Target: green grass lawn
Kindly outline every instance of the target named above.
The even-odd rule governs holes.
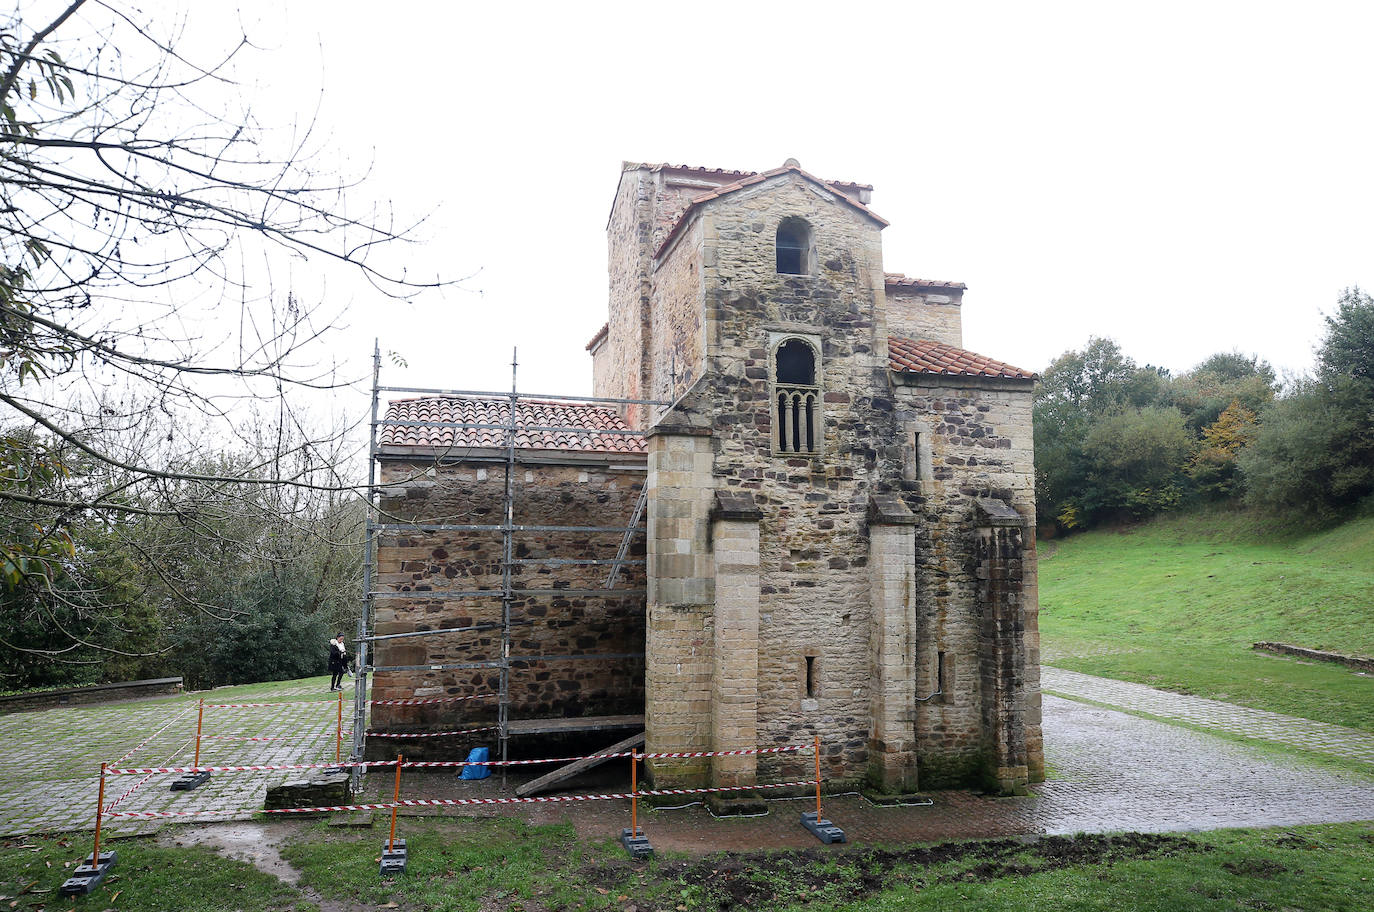
[[[1345,666],[1275,657],[1251,650],[1254,641],[1275,641],[1350,654],[1374,655],[1374,518],[1363,518],[1329,531],[1306,535],[1266,533],[1243,513],[1213,512],[1168,518],[1123,530],[1094,531],[1046,544],[1040,560],[1040,626],[1046,664],[1367,730],[1374,731],[1374,676],[1361,676]]]
[[[55,890],[74,854],[70,839],[16,839],[0,845],[0,908],[119,910],[315,909],[364,910],[563,912],[605,909],[642,912],[833,910],[950,910],[1180,912],[1243,910],[1365,912],[1374,906],[1374,827],[1371,823],[1195,834],[1050,837],[1028,843],[1006,840],[895,847],[851,846],[631,862],[617,844],[580,844],[568,826],[530,826],[509,819],[406,820],[411,857],[408,873],[385,881],[378,876],[376,857],[385,829],[350,830],[305,824],[281,848],[302,873],[301,886],[290,886],[201,847],[163,848],[146,839],[119,840],[120,860],[107,882],[88,898],[58,901]]]

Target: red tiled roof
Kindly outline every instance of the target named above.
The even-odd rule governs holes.
[[[1029,380],[1036,379],[1037,374],[943,343],[894,337],[889,337],[889,366],[892,371],[900,373],[923,373],[964,376],[977,376]]]
[[[714,168],[670,163],[644,164],[625,163],[626,169],[646,168],[650,171],[676,171],[736,179],[753,176],[759,173],[754,171]],[[831,186],[849,191],[873,190],[873,185],[847,181],[824,181]]]
[[[790,171],[794,172],[819,185],[836,192],[843,201],[883,226],[890,223],[841,189],[842,185],[815,177],[794,164],[785,164],[780,167],[764,172],[752,174],[728,184],[722,185],[695,198],[678,216],[676,221],[654,253],[655,258],[668,248],[688,220],[688,216],[701,205],[713,200]]]
[[[609,323],[607,322],[602,326],[587,344],[585,347],[587,351],[591,351],[602,341],[606,338],[609,332]]]
[[[967,290],[967,285],[961,282],[948,282],[908,277],[900,273],[885,273],[885,284],[890,287],[937,288]]]
[[[428,397],[392,401],[387,406],[386,420],[498,425],[493,428],[458,428],[442,426],[415,426],[383,425],[379,440],[382,445],[445,448],[501,448],[507,445],[504,427],[510,424],[510,402],[507,398],[465,397]],[[598,433],[598,431],[631,431],[615,410],[589,404],[520,399],[516,411],[516,448],[524,450],[552,450],[636,454],[645,452],[645,441],[639,435]],[[576,431],[533,430],[548,427],[581,429]]]

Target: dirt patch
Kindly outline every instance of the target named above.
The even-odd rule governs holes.
[[[659,867],[659,877],[665,881],[678,881],[706,894],[721,910],[832,901],[837,891],[849,902],[901,883],[988,881],[1002,877],[1045,872],[1078,865],[1103,865],[1122,861],[1210,851],[1210,847],[1179,836],[1129,833],[1118,835],[1053,836],[1027,840],[1009,839],[941,844],[896,850],[861,848],[838,851],[815,849],[785,853],[727,853]],[[585,868],[580,874],[593,886],[616,887],[641,868],[627,860]],[[927,866],[968,863],[929,882],[919,874]],[[639,908],[645,912],[675,908],[641,903]]]
[[[1228,872],[1238,876],[1244,876],[1269,880],[1278,874],[1288,871],[1287,867],[1277,862],[1266,859],[1246,859],[1237,863],[1225,862],[1220,866]]]
[[[254,822],[227,822],[221,823],[178,827],[165,830],[157,837],[158,844],[165,846],[204,845],[229,858],[249,862],[259,870],[293,886],[299,886],[301,874],[282,857],[278,848],[284,838],[298,828],[291,823],[266,824]]]

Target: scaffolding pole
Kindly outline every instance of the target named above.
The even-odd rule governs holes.
[[[380,355],[379,340],[374,340],[371,404],[372,423],[369,429],[368,484],[366,493],[362,607],[357,624],[357,647],[351,759],[355,763],[364,760],[367,712],[369,707],[367,681],[369,637],[372,631],[373,598],[372,587],[372,568],[375,555],[374,518],[376,487],[377,420],[379,405]],[[350,786],[355,793],[361,790],[363,767],[353,766],[350,775]]]

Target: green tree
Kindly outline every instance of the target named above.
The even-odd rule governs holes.
[[[1341,294],[1335,313],[1326,318],[1326,333],[1317,353],[1316,377],[1299,381],[1264,412],[1253,443],[1241,452],[1239,462],[1251,504],[1277,512],[1324,521],[1345,516],[1374,491],[1374,375],[1374,299],[1356,287]]]
[[[1083,447],[1088,485],[1074,502],[1080,512],[1093,521],[1109,518],[1142,518],[1173,507],[1181,501],[1183,470],[1194,444],[1177,408],[1149,407],[1123,411],[1098,421],[1086,436]]]

